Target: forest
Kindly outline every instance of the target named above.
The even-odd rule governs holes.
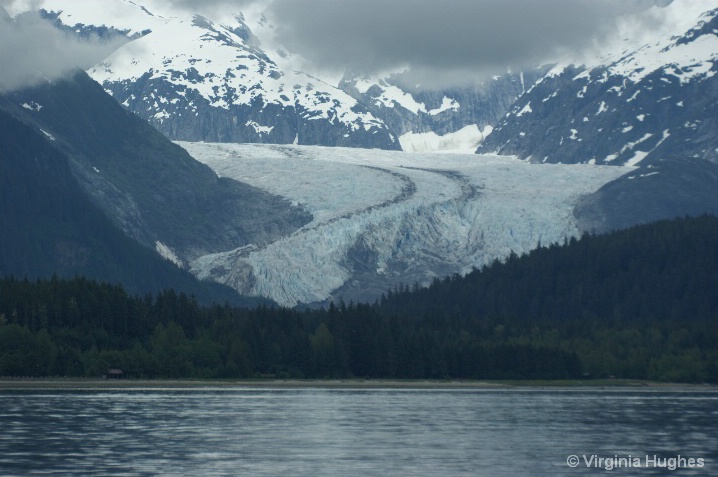
[[[403,285],[387,292],[376,304],[334,302],[326,308],[300,310],[260,305],[249,309],[226,304],[200,305],[195,297],[169,290],[153,295],[132,295],[119,285],[78,278],[21,279],[9,277],[0,280],[0,376],[102,377],[111,368],[120,368],[130,378],[320,378],[471,379],[588,379],[615,378],[678,382],[718,383],[718,218],[707,216],[659,222],[601,236],[588,236],[542,247],[524,256],[513,256],[467,275],[435,280],[429,287]]]

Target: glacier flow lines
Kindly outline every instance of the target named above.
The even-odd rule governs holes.
[[[190,266],[199,278],[210,278],[229,285],[246,294],[268,296],[283,305],[320,302],[339,297],[349,300],[373,301],[384,291],[398,284],[429,283],[434,277],[466,272],[514,252],[523,253],[542,243],[550,243],[578,233],[572,209],[580,197],[627,172],[625,168],[588,166],[531,165],[508,157],[465,155],[409,154],[388,151],[284,145],[181,143],[195,157],[221,174],[282,196],[313,214],[314,220],[292,234],[270,242],[198,258]]]

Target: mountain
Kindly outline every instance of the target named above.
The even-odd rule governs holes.
[[[51,135],[68,158],[74,175],[91,198],[123,231],[201,277],[224,283],[249,296],[267,296],[284,305],[327,302],[336,298],[369,302],[399,284],[429,284],[436,277],[466,273],[499,259],[590,231],[604,231],[668,217],[718,212],[715,149],[715,14],[707,3],[677,0],[660,12],[671,19],[660,29],[628,39],[584,63],[571,60],[521,73],[501,75],[472,87],[430,92],[409,84],[406,74],[374,79],[347,74],[336,88],[294,68],[296,58],[261,41],[270,25],[232,14],[206,18],[161,8],[163,2],[110,0],[100,8],[92,1],[45,0],[45,16],[70,33],[122,39],[123,46],[89,72],[102,86],[83,76],[3,96],[7,111]],[[474,152],[478,142],[480,155],[403,154],[360,147],[422,151],[444,149]],[[126,110],[134,111],[167,136],[192,140],[175,144]],[[281,145],[238,145],[222,141],[275,142]],[[303,144],[347,145],[353,149],[307,146]]]
[[[60,27],[81,33],[115,31],[131,40],[88,72],[118,101],[172,139],[189,141],[287,143],[393,149],[399,149],[399,144],[383,122],[376,118],[351,96],[311,75],[281,65],[281,54],[264,51],[239,12],[216,22],[199,15],[183,14],[176,10],[164,11],[160,3],[146,2],[140,3],[111,0],[99,4],[90,0],[73,1],[49,0],[43,4],[43,15]]]
[[[647,166],[652,156],[716,154],[711,123],[712,69],[715,47],[715,1],[675,0],[666,7],[654,7],[641,14],[645,25],[654,17],[667,19],[658,30],[634,27],[620,33],[624,39],[603,49],[592,58],[562,59],[555,65],[470,81],[473,86],[432,90],[412,83],[409,71],[375,78],[348,73],[339,81],[319,72],[304,72],[312,66],[273,41],[270,34],[275,27],[263,14],[246,16],[228,6],[216,9],[212,19],[188,13],[168,2],[108,0],[100,6],[91,0],[44,0],[42,13],[60,28],[82,36],[121,37],[126,44],[88,72],[125,107],[144,118],[171,139],[187,141],[271,143],[360,147],[420,151],[453,149],[508,154],[535,161],[617,163]],[[687,151],[683,143],[695,140],[696,150]]]
[[[206,253],[217,252],[243,244],[270,241],[291,232],[308,221],[309,215],[285,200],[231,179],[220,178],[210,169],[194,160],[181,148],[173,144],[143,120],[126,111],[83,72],[77,72],[72,78],[53,82],[0,95],[0,108],[45,134],[55,146],[69,157],[73,175],[93,201],[125,233],[148,247],[156,249],[180,264]]]
[[[636,171],[603,188],[580,205],[577,214],[584,230],[608,230],[686,214],[718,213],[718,125],[715,120],[718,104],[718,2],[692,2],[677,0],[665,8],[665,15],[673,20],[643,43],[624,43],[620,52],[593,59],[586,64],[558,64],[522,95],[503,119],[496,124],[492,133],[478,148],[477,152],[515,155],[530,162],[553,163],[581,163],[636,166]]]
[[[256,304],[256,300],[242,299],[231,289],[210,283],[201,283],[188,273],[127,237],[92,203],[73,175],[69,158],[55,144],[48,132],[21,121],[0,108],[0,208],[0,277],[12,275],[22,278],[48,278],[53,275],[64,277],[85,276],[112,283],[120,283],[134,294],[156,293],[170,287],[195,296],[203,303],[230,301],[239,304]]]
[[[174,288],[194,294],[204,301],[237,301],[237,295],[229,289],[211,293],[184,270],[188,262],[208,253],[223,251],[245,244],[269,242],[292,232],[310,220],[311,216],[303,208],[277,196],[232,179],[219,177],[208,167],[198,162],[141,119],[125,110],[81,70],[68,78],[48,81],[37,86],[0,94],[0,110],[3,122],[0,150],[2,162],[2,257],[0,273],[40,278],[55,273],[64,276],[81,275],[101,280],[122,283],[133,292],[156,292],[163,288]]]
[[[154,1],[131,2],[120,0],[103,1],[102,8],[90,0],[46,0],[43,4],[42,16],[69,33],[108,39],[121,37],[125,45],[87,72],[125,107],[148,121],[171,139],[184,141],[269,143],[371,148],[417,151],[454,149],[466,152],[474,149],[523,92],[543,73],[543,69],[497,76],[469,87],[429,90],[413,85],[405,74],[395,74],[381,79],[347,74],[339,80],[320,73],[303,72],[307,62],[267,40],[274,26],[264,15],[250,21],[241,13],[225,7],[213,18],[189,14]]]
[[[348,74],[339,82],[339,87],[365,105],[369,111],[384,122],[399,139],[402,149],[407,152],[425,152],[435,150],[453,150],[465,152],[473,151],[491,132],[494,126],[506,113],[517,99],[544,73],[544,68],[524,73],[509,73],[480,82],[468,87],[456,87],[439,90],[424,89],[419,85],[411,85],[405,72],[381,78],[375,78]]]

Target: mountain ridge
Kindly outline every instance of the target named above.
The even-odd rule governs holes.
[[[108,17],[86,0],[70,3],[55,0],[44,3],[45,15],[53,17],[58,25],[80,29],[105,28],[119,22],[118,31],[143,32],[140,36],[124,45],[98,65],[89,70],[90,75],[122,104],[148,121],[172,139],[198,141],[297,143],[393,149],[401,147],[381,121],[375,118],[349,95],[315,77],[299,71],[280,69],[275,61],[257,45],[252,33],[239,14],[217,23],[197,14],[161,16],[131,2],[133,6],[113,0],[111,4],[118,12],[118,18]],[[127,22],[141,25],[133,30]]]
[[[74,174],[96,204],[108,214],[124,232],[152,249],[161,243],[170,248],[183,262],[195,258],[200,254],[217,251],[243,243],[266,241],[295,229],[308,220],[307,215],[284,200],[270,195],[242,183],[219,177],[209,168],[195,161],[182,149],[172,143],[146,123],[121,107],[83,72],[77,72],[73,78],[31,88],[0,96],[0,107],[32,122],[53,138],[53,142],[70,156]]]
[[[46,7],[67,5],[45,13],[63,28],[77,28],[82,36],[116,23],[115,34],[136,37],[89,71],[104,83],[102,88],[85,75],[5,96],[0,101],[38,127],[69,155],[75,176],[97,205],[127,234],[202,277],[217,280],[254,295],[270,296],[284,305],[331,300],[335,296],[366,300],[401,281],[424,284],[437,276],[468,272],[471,267],[586,231],[601,232],[670,217],[718,212],[716,100],[718,93],[716,53],[708,47],[716,42],[715,17],[686,0],[677,0],[669,12],[692,5],[670,28],[686,28],[672,37],[664,31],[645,43],[627,42],[620,55],[614,51],[579,66],[572,62],[493,78],[482,94],[473,88],[428,92],[407,84],[400,73],[385,79],[346,75],[339,90],[308,74],[287,70],[291,58],[263,50],[248,23],[239,15],[216,21],[196,15],[169,15],[120,0],[109,2],[108,11],[87,7],[91,1],[47,0]],[[267,147],[208,143],[180,143],[213,168],[202,166],[158,132],[129,113],[132,109],[169,136],[284,143]],[[356,148],[419,149],[436,145],[474,151],[478,140],[480,156],[406,155]],[[307,142],[352,145],[352,151],[294,144],[313,138]],[[303,113],[285,87],[297,79],[290,89],[312,103]],[[52,101],[43,96],[46,88],[66,88]],[[133,12],[110,16],[119,5]],[[300,122],[308,127],[303,140],[298,134]]]
[[[577,208],[576,213],[584,231],[608,231],[650,221],[691,214],[718,213],[718,124],[715,119],[718,106],[718,10],[718,2],[708,3],[676,1],[665,9],[676,18],[670,29],[644,44],[629,45],[623,53],[596,58],[582,65],[557,65],[523,94],[484,142],[477,148],[477,153],[494,153],[515,155],[529,162],[602,164],[636,166],[640,170],[603,188]]]
[[[27,279],[84,276],[107,282],[122,284],[129,291],[136,294],[157,293],[167,288],[174,288],[194,296],[203,303],[231,303],[248,305],[262,302],[253,298],[241,298],[231,289],[212,283],[201,283],[188,273],[158,256],[154,250],[144,247],[123,234],[88,197],[73,175],[69,157],[55,146],[47,133],[17,118],[0,108],[0,191],[0,228],[3,232],[0,242],[0,277],[14,276]]]

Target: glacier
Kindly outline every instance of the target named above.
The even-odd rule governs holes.
[[[235,179],[284,197],[311,212],[314,220],[295,232],[270,243],[259,243],[199,257],[189,265],[195,276],[224,283],[247,295],[269,297],[285,307],[334,300],[372,301],[396,285],[428,285],[435,277],[463,274],[514,253],[525,253],[540,245],[560,242],[579,233],[573,211],[580,199],[636,168],[615,166],[532,164],[513,157],[490,155],[419,153],[312,146],[177,142],[195,158],[211,167],[218,175]]]

